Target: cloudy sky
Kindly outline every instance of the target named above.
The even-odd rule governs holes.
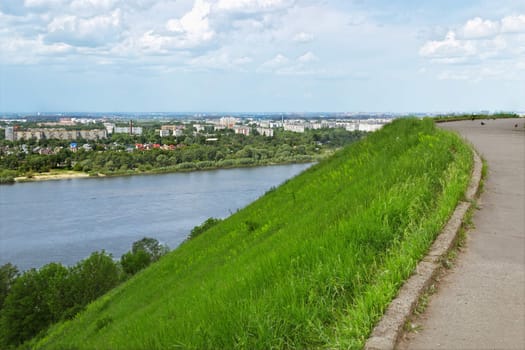
[[[218,112],[249,111],[376,111],[380,112],[506,110],[525,110],[525,0],[460,0],[91,0],[0,0],[0,112],[75,111],[214,111]]]

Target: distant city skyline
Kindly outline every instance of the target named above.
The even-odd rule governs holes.
[[[501,113],[514,113],[525,117],[525,110],[496,110],[492,111],[486,110],[467,110],[461,111],[422,111],[400,112],[378,111],[306,111],[269,112],[259,111],[228,111],[224,112],[218,111],[136,111],[129,112],[117,111],[101,111],[97,112],[83,111],[75,111],[63,112],[55,111],[33,112],[22,111],[12,112],[0,112],[0,119],[6,118],[10,119],[18,117],[49,118],[73,117],[80,118],[114,118],[119,119],[140,118],[217,118],[225,116],[234,116],[239,118],[262,117],[273,119],[278,118],[325,118],[374,117],[383,117],[391,118],[407,116],[429,116],[470,114],[489,115]]]
[[[525,2],[521,0],[482,1],[478,0],[453,1],[312,0],[4,0],[0,2],[0,113],[75,112],[102,112],[119,111],[140,112],[233,113],[342,112],[385,113],[507,111],[525,111]]]

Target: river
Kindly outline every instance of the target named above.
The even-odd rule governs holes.
[[[21,270],[40,267],[49,262],[59,262],[69,266],[97,251],[105,250],[117,258],[130,249],[133,242],[144,237],[152,237],[174,249],[185,239],[193,227],[210,217],[224,218],[258,198],[269,189],[296,175],[311,165],[309,163],[278,166],[219,170],[196,172],[108,178],[78,179],[0,185],[0,265],[11,262]]]

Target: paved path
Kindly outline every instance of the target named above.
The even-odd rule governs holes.
[[[456,130],[472,143],[489,164],[489,172],[484,191],[477,203],[482,208],[475,212],[473,220],[475,228],[468,233],[466,249],[459,255],[455,268],[441,280],[437,294],[433,296],[425,313],[419,321],[423,329],[417,333],[411,333],[398,344],[398,349],[525,349],[525,138],[524,119],[514,120],[486,120],[482,126],[480,121],[466,121],[441,124],[443,128]],[[518,128],[513,127],[517,122]]]

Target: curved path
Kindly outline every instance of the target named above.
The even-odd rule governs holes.
[[[457,131],[473,144],[483,158],[487,160],[489,168],[484,190],[478,201],[480,210],[476,210],[473,219],[475,228],[469,231],[466,248],[458,257],[455,267],[441,280],[437,294],[433,295],[427,309],[418,321],[421,331],[409,333],[398,345],[397,349],[525,349],[525,127],[525,119],[497,120],[473,121],[466,121],[440,124],[443,128]]]

